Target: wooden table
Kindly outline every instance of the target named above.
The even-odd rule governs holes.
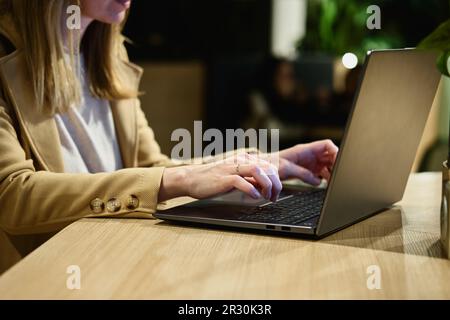
[[[155,220],[84,219],[69,226],[0,277],[0,298],[77,299],[251,299],[355,298],[359,299],[450,298],[450,261],[442,258],[439,231],[440,173],[422,173],[411,176],[403,201],[391,209],[322,240],[316,241],[293,238],[178,226]],[[81,272],[81,290],[69,290],[66,286],[68,265],[79,265]],[[381,273],[381,288],[369,290],[367,286],[367,267],[377,265]]]

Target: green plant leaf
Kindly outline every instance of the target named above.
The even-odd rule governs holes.
[[[440,25],[429,35],[419,43],[418,48],[423,49],[431,49],[438,50],[442,52],[439,57],[437,61],[437,66],[440,72],[445,76],[450,77],[447,63],[450,55],[450,19]]]
[[[450,19],[440,25],[429,35],[419,43],[418,48],[427,49],[437,49],[443,51],[450,51]]]
[[[450,51],[444,51],[439,57],[437,62],[437,66],[440,72],[444,75],[448,77],[450,77],[449,71],[448,68],[448,60],[450,56]]]

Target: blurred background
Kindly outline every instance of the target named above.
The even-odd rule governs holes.
[[[177,128],[193,129],[193,120],[203,120],[203,129],[216,128],[223,130],[230,128],[280,128],[280,146],[284,147],[317,139],[330,138],[336,143],[340,144],[359,78],[366,51],[376,49],[414,47],[441,23],[449,18],[450,4],[449,0],[369,0],[174,0],[156,1],[134,0],[124,33],[131,40],[127,45],[131,60],[145,69],[140,89],[145,93],[142,97],[142,107],[163,151],[169,155],[176,142],[171,142],[171,132]],[[450,80],[443,77],[413,169],[419,171],[440,170],[442,161],[446,159],[447,151],[450,93]],[[378,5],[381,10],[381,29],[369,30],[365,24],[370,15],[367,11],[368,5]]]

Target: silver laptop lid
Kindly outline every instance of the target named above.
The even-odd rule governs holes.
[[[374,51],[367,54],[364,74],[354,101],[353,110],[349,117],[346,131],[328,190],[316,233],[320,236],[349,225],[401,200],[413,163],[420,140],[433,102],[440,79],[440,75],[435,65],[438,53],[411,49]]]

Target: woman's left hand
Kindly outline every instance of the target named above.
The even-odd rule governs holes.
[[[337,155],[339,148],[330,140],[323,140],[305,144],[300,144],[279,152],[279,175],[280,179],[298,178],[307,183],[314,185],[319,185],[322,179],[329,180]]]

